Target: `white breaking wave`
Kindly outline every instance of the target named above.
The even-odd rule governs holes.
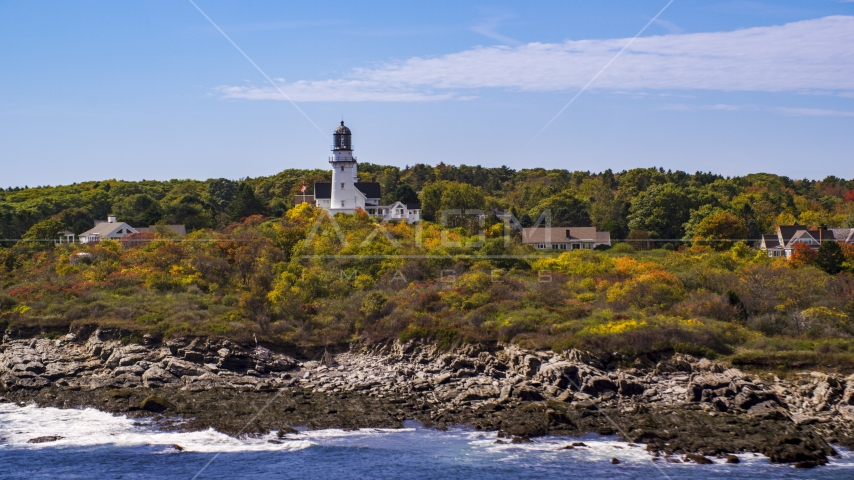
[[[486,457],[498,462],[535,465],[542,460],[570,457],[575,462],[609,462],[614,457],[627,464],[650,464],[652,459],[644,444],[633,444],[592,434],[580,438],[538,437],[530,443],[513,444],[506,439],[499,443],[495,432],[484,432],[465,429],[454,429],[444,432],[411,425],[417,422],[407,422],[407,429],[364,429],[353,431],[334,429],[307,431],[278,438],[274,432],[263,436],[237,439],[211,429],[195,432],[166,432],[157,430],[149,420],[128,418],[91,409],[60,409],[2,403],[0,407],[0,451],[5,448],[19,448],[34,449],[105,446],[126,447],[152,446],[161,453],[178,453],[177,444],[186,452],[212,453],[225,452],[297,451],[314,446],[329,447],[375,447],[394,450],[429,449],[439,456],[465,456]],[[854,452],[839,448],[840,458],[831,460],[828,469],[849,469],[854,467]],[[770,464],[767,457],[748,453],[738,455],[742,465]],[[28,443],[32,438],[62,436],[59,440],[43,443]],[[586,446],[563,449],[575,441],[582,441]],[[668,463],[663,458],[658,465],[665,468],[679,465]],[[710,458],[724,469],[724,459]]]
[[[110,414],[90,408],[74,409],[42,408],[30,405],[22,407],[9,403],[0,405],[0,448],[8,446],[38,449],[42,448],[79,447],[109,445],[128,447],[151,445],[164,447],[164,451],[179,451],[172,446],[179,445],[186,451],[199,452],[232,452],[278,450],[296,450],[306,448],[313,444],[307,440],[291,440],[276,444],[266,441],[277,437],[273,434],[261,438],[237,439],[211,429],[195,432],[162,432],[152,427],[149,422]],[[61,436],[59,440],[43,443],[28,443],[31,439],[47,436]]]

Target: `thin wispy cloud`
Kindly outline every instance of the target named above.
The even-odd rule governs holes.
[[[598,78],[592,88],[627,91],[660,90],[686,90],[827,93],[849,96],[854,87],[854,16],[832,16],[780,25],[723,32],[660,35],[638,38],[609,69]],[[468,98],[478,95],[478,90],[494,88],[538,92],[574,90],[580,88],[627,43],[626,39],[574,40],[559,43],[530,43],[514,47],[504,46],[479,47],[434,58],[416,57],[400,62],[353,70],[342,79],[281,81],[279,87],[297,101],[428,101]],[[282,98],[272,87],[238,86],[220,86],[215,91],[224,98],[261,100]]]
[[[662,110],[677,111],[683,111],[687,112],[700,110],[713,111],[743,111],[766,112],[783,115],[790,116],[827,117],[854,117],[854,111],[834,110],[830,109],[812,108],[774,107],[766,107],[755,105],[742,105],[720,104],[699,105],[689,104],[671,104],[661,107]]]
[[[418,36],[438,36],[450,34],[455,31],[454,27],[443,25],[422,25],[418,26],[391,26],[387,27],[371,26],[353,26],[340,29],[339,31],[353,36],[371,38],[409,37]]]
[[[854,117],[854,111],[843,111],[826,109],[812,108],[791,108],[779,107],[771,110],[784,115],[795,116],[820,116],[843,117]]]
[[[497,29],[501,26],[502,21],[507,19],[507,16],[501,16],[499,17],[492,17],[475,26],[471,27],[471,30],[484,36],[510,46],[518,46],[522,44],[522,42],[502,34],[498,33]]]
[[[653,22],[654,24],[663,28],[669,32],[675,34],[679,34],[683,33],[683,29],[677,25],[671,22],[665,20],[659,19],[655,19]]]
[[[660,107],[661,110],[686,112],[702,110],[713,111],[741,111],[748,110],[755,111],[760,109],[759,107],[750,105],[713,104],[707,105],[683,104],[668,104]]]
[[[356,80],[297,81],[289,83],[282,79],[276,79],[277,84],[285,91],[292,100],[299,102],[345,102],[349,101],[406,102],[418,102],[473,98],[469,96],[464,96],[447,92],[436,93],[426,90],[403,86],[397,86],[391,88],[379,82]],[[263,86],[259,87],[251,86],[220,86],[215,88],[215,92],[223,98],[234,99],[263,100],[283,100],[284,98],[277,88]]]
[[[794,7],[790,5],[782,5],[772,2],[762,2],[750,0],[733,0],[712,4],[702,8],[705,10],[736,15],[757,15],[776,16],[799,15],[808,15],[811,11],[809,7]]]

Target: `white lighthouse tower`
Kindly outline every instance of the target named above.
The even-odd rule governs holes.
[[[351,130],[342,123],[333,131],[332,157],[328,160],[332,166],[332,182],[315,182],[313,195],[305,194],[305,186],[295,198],[295,204],[310,202],[332,214],[354,214],[357,210],[364,211],[367,215],[379,217],[385,220],[406,221],[410,223],[420,221],[420,204],[396,202],[390,205],[380,205],[382,195],[380,183],[374,182],[359,182],[357,175],[357,162],[353,154]]]
[[[357,202],[357,196],[364,196],[357,192],[355,184],[357,180],[357,163],[353,153],[350,129],[342,122],[333,133],[333,156],[329,159],[332,166],[332,177],[330,209],[331,213],[354,213],[357,206],[364,208],[364,202]]]

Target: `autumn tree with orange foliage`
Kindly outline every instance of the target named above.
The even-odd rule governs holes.
[[[790,264],[794,266],[803,266],[815,263],[817,256],[817,252],[811,248],[807,243],[796,243],[793,249],[793,253],[790,259]]]

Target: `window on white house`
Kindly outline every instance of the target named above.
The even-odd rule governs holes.
[[[345,205],[345,201],[342,200],[341,202],[341,206],[344,207]]]
[[[343,164],[340,168],[342,172],[344,171],[344,167]]]
[[[344,189],[345,184],[343,183],[345,182],[341,182],[341,189]]]

